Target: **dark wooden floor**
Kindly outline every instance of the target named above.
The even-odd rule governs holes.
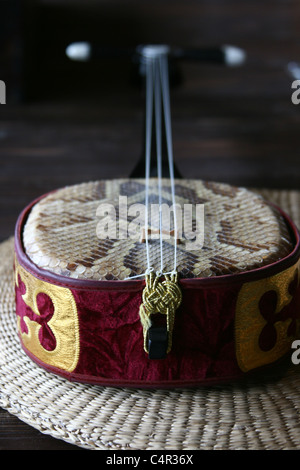
[[[7,57],[1,56],[7,68],[0,69],[0,80],[5,78],[9,94],[7,104],[0,107],[0,242],[12,235],[16,219],[22,208],[34,198],[52,189],[71,184],[102,178],[117,178],[129,175],[143,151],[143,125],[144,103],[143,93],[132,81],[132,68],[127,60],[107,59],[95,64],[77,64],[68,62],[64,55],[64,47],[71,41],[91,38],[101,44],[128,47],[147,42],[196,47],[232,44],[246,49],[248,60],[242,68],[228,68],[217,65],[187,62],[177,64],[184,80],[182,84],[172,89],[172,118],[174,155],[177,165],[185,177],[207,179],[226,182],[241,186],[300,189],[300,162],[299,153],[300,105],[294,105],[291,100],[293,78],[286,72],[289,61],[300,61],[299,3],[295,0],[245,0],[203,0],[138,2],[134,1],[84,2],[84,7],[75,1],[36,1],[30,25],[31,37],[27,44],[28,65],[16,73]],[[11,449],[79,449],[54,438],[41,434],[4,410],[0,410],[0,450]],[[18,99],[20,90],[26,101]]]

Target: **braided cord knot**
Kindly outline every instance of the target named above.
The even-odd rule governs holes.
[[[159,313],[167,316],[168,346],[167,352],[170,352],[172,345],[172,335],[174,324],[176,311],[182,300],[182,294],[177,282],[177,273],[172,273],[169,275],[165,274],[165,280],[161,281],[160,276],[155,274],[154,272],[151,272],[145,276],[146,284],[142,296],[143,301],[140,307],[139,313],[141,322],[143,327],[144,343],[144,348],[146,352],[148,352],[147,339],[147,333],[152,324],[151,315]]]

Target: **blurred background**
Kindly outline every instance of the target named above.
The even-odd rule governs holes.
[[[171,90],[171,103],[174,155],[176,163],[184,177],[207,179],[248,187],[287,188],[298,189],[300,180],[299,140],[300,107],[291,102],[293,76],[288,72],[288,63],[300,61],[300,31],[299,27],[300,5],[296,0],[174,0],[131,1],[111,0],[0,0],[0,79],[6,82],[6,104],[0,106],[0,239],[4,240],[13,233],[16,218],[24,206],[34,198],[50,190],[66,185],[102,178],[128,177],[143,152],[144,93],[137,80],[134,64],[129,56],[104,55],[101,60],[82,62],[70,61],[64,50],[73,41],[89,41],[100,47],[125,50],[147,43],[165,43],[175,47],[208,48],[228,44],[243,48],[247,54],[247,62],[239,67],[193,61],[177,61],[174,69],[176,78]]]
[[[129,55],[104,54],[101,60],[86,62],[72,62],[65,54],[66,46],[76,41],[89,41],[103,48],[128,50],[147,43],[166,43],[173,47],[198,48],[222,47],[226,43],[246,50],[247,61],[239,67],[230,67],[219,64],[193,61],[177,61],[172,71],[171,103],[174,155],[176,164],[184,177],[213,180],[253,188],[300,189],[299,131],[300,127],[300,106],[292,103],[292,83],[296,78],[289,72],[289,63],[300,61],[300,3],[296,0],[146,0],[142,1],[104,0],[0,0],[0,79],[6,83],[6,104],[0,105],[0,242],[11,236],[19,213],[33,199],[55,188],[91,180],[128,177],[143,153],[144,117],[144,94],[136,73],[136,65]],[[72,449],[71,445],[40,433],[4,410],[0,410],[0,449]]]

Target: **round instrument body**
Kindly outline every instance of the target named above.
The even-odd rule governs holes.
[[[159,232],[157,179],[150,179],[149,194],[151,224],[146,228],[144,222],[145,182],[141,179],[120,179],[91,182],[63,188],[43,196],[23,210],[16,227],[16,255],[15,262],[16,284],[16,310],[21,343],[29,356],[46,369],[72,380],[105,385],[141,387],[170,387],[209,384],[241,378],[251,371],[276,362],[289,351],[293,340],[297,337],[300,313],[299,236],[297,229],[287,215],[253,192],[221,183],[181,179],[175,181],[178,224],[175,232],[172,217],[164,219],[163,231]],[[163,273],[172,271],[176,244],[178,283],[182,293],[182,301],[175,315],[172,348],[165,359],[151,360],[143,348],[143,331],[139,315],[145,281],[142,275],[146,272],[148,255],[154,271],[161,271],[161,247],[163,247]],[[162,179],[162,204],[170,208],[172,200],[169,180]],[[148,249],[144,230],[148,230]]]

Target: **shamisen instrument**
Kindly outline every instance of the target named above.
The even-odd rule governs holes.
[[[209,384],[242,378],[248,373],[275,362],[285,356],[299,332],[300,306],[299,267],[300,250],[299,233],[292,220],[280,209],[249,190],[215,182],[181,178],[173,164],[167,46],[145,46],[140,51],[146,75],[146,132],[144,174],[126,179],[100,180],[62,188],[42,196],[24,209],[17,221],[15,239],[15,267],[16,311],[20,341],[26,353],[41,366],[70,380],[102,385],[134,387],[173,387]],[[156,154],[156,173],[152,174],[153,148]]]

